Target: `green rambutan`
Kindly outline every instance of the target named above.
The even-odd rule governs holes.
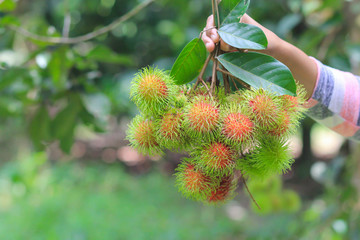
[[[184,109],[184,128],[188,133],[189,136],[194,139],[202,139],[200,138],[209,139],[213,139],[218,133],[220,118],[219,107],[218,109],[217,103],[209,99],[205,99],[204,97],[195,97],[192,102],[186,105]]]
[[[194,155],[198,160],[197,162],[200,168],[207,174],[213,176],[224,176],[232,174],[235,167],[236,152],[231,148],[227,145],[218,141],[206,144],[197,149]]]
[[[149,156],[157,155],[161,155],[163,152],[156,139],[156,131],[154,121],[141,115],[137,115],[132,121],[129,126],[127,134],[127,138],[129,141],[131,146],[141,153],[145,155],[151,155]]]
[[[253,121],[249,118],[249,114],[247,110],[239,104],[234,104],[229,104],[221,109],[222,117],[222,123],[221,132],[223,141],[227,144],[239,150],[242,144],[251,142],[252,138],[253,138],[255,125]]]
[[[176,184],[180,192],[186,197],[190,199],[199,200],[204,200],[211,192],[215,190],[216,186],[219,184],[217,179],[209,176],[199,169],[195,163],[189,159],[185,159],[181,163],[176,170]]]
[[[237,169],[241,171],[244,176],[250,177],[254,177],[262,179],[266,178],[275,174],[281,174],[287,172],[290,168],[294,160],[289,149],[289,147],[284,138],[280,138],[272,136],[262,136],[259,140],[258,145],[248,154],[243,158],[237,161]]]
[[[152,116],[162,114],[169,104],[173,99],[177,89],[176,86],[170,76],[163,71],[156,68],[150,67],[145,68],[141,69],[132,81],[131,85],[130,96],[139,109],[144,113]]]
[[[171,109],[163,115],[160,119],[156,120],[156,127],[157,131],[156,135],[156,139],[160,146],[169,149],[173,150],[182,149],[185,147],[186,143],[185,139],[185,135],[182,128],[183,119],[183,115],[180,109]]]
[[[224,202],[234,197],[234,191],[236,187],[236,183],[234,180],[234,175],[230,175],[228,176],[222,177],[219,184],[218,185],[215,190],[211,191],[211,192],[207,197],[206,201],[210,204],[216,204]]]

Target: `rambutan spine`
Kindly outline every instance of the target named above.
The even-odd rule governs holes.
[[[175,177],[176,175],[176,185],[181,193],[187,198],[200,201],[204,201],[211,192],[215,190],[219,183],[217,178],[212,177],[205,174],[202,170],[198,168],[197,163],[190,159],[183,159],[176,170]]]
[[[215,141],[210,143],[206,143],[197,148],[192,154],[197,160],[198,166],[207,174],[213,176],[219,176],[219,177],[231,175],[235,167],[235,160],[237,156],[236,152],[230,147],[224,143],[219,141]]]
[[[155,116],[163,114],[169,106],[174,101],[174,97],[177,91],[177,88],[170,76],[165,72],[155,67],[150,67],[150,66],[142,69],[136,74],[131,83],[130,94],[132,101],[136,104],[140,111],[148,115]]]
[[[146,155],[154,156],[155,155],[162,155],[163,153],[162,149],[156,139],[156,132],[155,125],[153,120],[142,115],[137,115],[132,121],[128,127],[127,136],[127,140],[129,140],[131,146],[135,149],[140,153]]]
[[[198,139],[211,140],[215,138],[219,134],[220,114],[219,110],[218,105],[215,101],[202,97],[195,97],[192,101],[187,104],[184,109],[184,129],[192,139]]]
[[[292,164],[294,160],[288,145],[285,139],[280,137],[280,138],[269,135],[267,136],[263,136],[259,138],[257,146],[248,154],[244,158],[237,160],[237,169],[240,170],[245,177],[253,177],[263,179],[270,176],[277,174],[282,174],[286,172],[290,169]]]

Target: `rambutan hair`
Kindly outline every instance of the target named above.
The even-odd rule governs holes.
[[[210,99],[203,97],[195,97],[192,101],[187,104],[184,109],[184,129],[192,139],[198,139],[211,140],[215,138],[219,134],[220,114],[218,104],[214,101]]]
[[[258,141],[258,145],[248,154],[244,158],[237,160],[237,169],[241,171],[244,176],[249,177],[253,177],[263,179],[275,174],[282,174],[286,172],[290,169],[292,164],[294,160],[288,145],[285,139],[269,135],[260,137]]]
[[[127,134],[127,138],[129,141],[131,146],[135,149],[140,153],[146,155],[154,156],[155,155],[162,155],[163,153],[162,149],[156,139],[156,131],[154,121],[141,115],[137,115],[130,124],[128,128]]]
[[[235,167],[235,161],[237,156],[236,151],[229,146],[222,142],[218,141],[213,142],[204,144],[195,149],[195,150],[192,154],[197,161],[198,165],[206,174],[214,176],[226,176],[232,174]]]
[[[268,130],[273,128],[278,120],[281,114],[280,107],[280,101],[278,97],[272,93],[263,89],[258,89],[256,90],[246,91],[244,95],[245,99],[248,103],[252,112],[252,116],[253,121],[257,124],[258,128],[262,130]]]
[[[132,100],[142,112],[148,115],[154,116],[163,114],[169,106],[173,104],[174,97],[178,89],[169,75],[163,71],[157,68],[153,67],[145,67],[138,72],[133,79],[131,83],[130,96]]]
[[[185,149],[188,144],[186,140],[186,135],[183,129],[183,114],[181,109],[173,108],[168,111],[160,118],[155,121],[156,130],[156,139],[158,143],[159,143],[161,147],[176,151],[179,150]]]
[[[221,138],[223,142],[232,147],[236,149],[241,149],[250,145],[253,140],[255,132],[255,124],[250,117],[249,108],[245,106],[243,106],[238,103],[229,103],[221,108]]]
[[[181,193],[187,198],[200,201],[204,201],[211,192],[214,191],[219,184],[219,180],[211,176],[207,175],[200,169],[198,167],[195,161],[191,160],[192,159],[184,158],[178,166],[175,173],[176,179],[176,185]]]
[[[206,199],[206,203],[211,204],[218,204],[222,203],[231,199],[235,196],[236,183],[234,175],[233,174],[231,175],[225,176],[221,178],[220,179],[219,183],[215,189],[216,190],[211,191],[209,195],[208,195]]]

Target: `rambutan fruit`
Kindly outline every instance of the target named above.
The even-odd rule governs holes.
[[[230,176],[225,176],[221,178],[220,182],[218,185],[215,190],[211,191],[209,195],[207,197],[206,202],[210,204],[215,204],[222,203],[229,200],[235,196],[234,191],[236,187],[236,183],[234,180],[234,175],[228,175]]]
[[[131,84],[130,97],[140,110],[142,112],[148,115],[153,115],[151,116],[162,114],[169,105],[173,98],[176,93],[176,86],[170,76],[163,71],[156,68],[150,67],[142,68],[138,73],[133,79]]]
[[[246,98],[253,113],[253,117],[254,121],[258,124],[260,128],[264,130],[271,129],[275,124],[279,117],[280,113],[279,100],[276,96],[271,93],[267,91],[262,89],[257,89],[259,90],[247,91]]]
[[[161,155],[163,152],[156,139],[156,131],[154,121],[141,115],[137,115],[132,121],[129,126],[127,133],[127,138],[129,141],[131,146],[141,153],[141,154],[153,156],[154,155]]]
[[[194,139],[202,139],[200,138],[209,139],[213,139],[218,133],[219,126],[220,122],[220,114],[219,109],[216,102],[206,98],[202,97],[195,97],[192,101],[185,106],[184,111],[184,127],[185,131],[187,131],[189,136]]]
[[[279,117],[273,127],[268,131],[271,135],[279,137],[283,136],[287,136],[289,134],[294,132],[295,128],[294,124],[298,122],[293,123],[290,118],[289,114],[287,112],[283,112]]]
[[[196,157],[197,155],[198,163],[199,167],[207,174],[213,176],[223,176],[232,174],[235,167],[236,152],[231,148],[227,145],[219,141],[215,141],[210,143],[205,144],[197,149],[194,155]]]
[[[157,131],[156,135],[156,139],[160,146],[169,149],[174,150],[183,149],[186,144],[185,139],[185,135],[182,128],[183,118],[183,114],[180,109],[176,109],[174,108],[165,113],[160,119],[156,120],[156,127]]]
[[[294,160],[289,149],[289,147],[284,138],[280,138],[269,135],[270,136],[263,136],[258,139],[258,145],[248,154],[243,158],[237,161],[237,169],[241,171],[244,176],[249,177],[253,177],[262,179],[266,178],[275,174],[281,174],[287,172],[290,168]]]
[[[239,104],[232,103],[227,105],[221,109],[222,121],[221,133],[223,141],[227,144],[239,150],[242,144],[248,144],[252,139],[254,135],[254,131],[255,125],[253,121],[249,118],[249,114],[247,110]]]
[[[184,159],[181,163],[176,170],[176,184],[180,192],[186,197],[190,199],[199,200],[204,200],[211,192],[215,190],[216,186],[218,185],[218,181],[216,178],[206,175],[203,171],[198,168],[196,164],[192,160],[188,159]]]
[[[307,110],[303,107],[303,105],[306,101],[306,91],[301,84],[297,84],[297,96],[283,95],[279,96],[280,101],[280,105],[283,112],[286,112],[289,117],[291,123],[297,126],[299,121],[304,117],[303,113]]]

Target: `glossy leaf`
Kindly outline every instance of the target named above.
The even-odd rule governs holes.
[[[224,41],[231,46],[242,49],[252,49],[259,50],[266,49],[268,43],[265,35],[263,31],[259,28],[253,25],[242,23],[230,23],[232,24],[227,24],[221,27],[218,32],[223,41]]]
[[[220,20],[221,26],[227,24],[232,23],[239,22],[241,17],[245,14],[247,10],[250,3],[250,0],[222,0],[219,4],[219,10]]]
[[[227,53],[219,56],[218,59],[223,66],[232,74],[256,89],[263,88],[273,92],[278,95],[282,95],[286,94],[294,96],[296,95],[296,85],[293,77],[289,69],[283,64],[270,56],[253,52],[244,53],[236,52],[231,53]]]
[[[179,85],[188,83],[192,81],[200,72],[206,60],[206,54],[207,54],[205,46],[201,39],[194,39],[186,45],[176,60],[171,70],[170,74],[174,79],[175,83]]]

